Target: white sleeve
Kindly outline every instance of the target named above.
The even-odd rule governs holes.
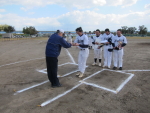
[[[115,41],[115,37],[116,36],[112,37],[112,43],[116,42]]]
[[[124,37],[124,43],[128,44],[127,43],[127,40],[125,36]]]
[[[78,43],[78,37],[76,37],[76,40],[75,38],[74,43]]]
[[[88,45],[89,43],[88,37],[85,35],[84,41],[84,45]]]

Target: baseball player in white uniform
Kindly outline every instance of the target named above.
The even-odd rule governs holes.
[[[80,51],[79,52],[78,59],[78,63],[79,73],[75,74],[80,78],[84,76],[84,74],[86,67],[86,62],[89,55],[89,48],[88,50],[89,42],[88,38],[84,33],[83,35],[83,31],[81,27],[80,27],[76,29],[76,32],[78,35],[75,40],[73,45],[75,46],[79,46]]]
[[[92,49],[92,47],[93,43],[92,45],[93,40],[91,32],[90,31],[88,35],[89,43],[89,49]]]
[[[102,67],[108,67],[108,69],[110,69],[112,57],[112,52],[113,50],[112,43],[111,43],[114,36],[114,35],[110,33],[109,29],[105,29],[105,33],[103,35],[103,40],[107,40],[109,42],[106,42],[103,49],[105,50],[103,50],[104,52],[104,66]]]
[[[93,42],[92,42],[94,46],[94,63],[92,64],[93,66],[97,65],[97,59],[98,61],[99,59],[99,64],[98,65],[101,66],[102,52],[102,46],[101,46],[95,43],[100,43],[102,39],[102,36],[99,29],[97,29],[96,32],[96,36],[93,37]]]
[[[116,70],[117,68],[118,66],[120,71],[121,69],[122,71],[123,61],[123,53],[124,55],[123,51],[123,47],[126,46],[127,42],[127,40],[125,36],[123,36],[121,30],[119,30],[121,29],[117,30],[117,35],[113,38],[112,43],[114,50],[113,58],[114,64],[114,65],[113,69]],[[119,62],[119,66],[118,64]]]
[[[73,36],[69,31],[68,36],[68,42],[71,43],[72,43],[72,36]]]

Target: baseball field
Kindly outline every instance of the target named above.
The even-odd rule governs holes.
[[[127,37],[128,43],[124,50],[123,67],[122,71],[109,69],[96,66],[92,66],[94,54],[93,50],[91,50],[87,61],[87,66],[85,76],[81,79],[76,77],[75,75],[78,70],[77,66],[78,54],[78,50],[75,46],[67,50],[63,48],[61,53],[59,57],[59,62],[58,73],[60,82],[63,86],[59,88],[51,88],[50,83],[47,78],[45,56],[45,49],[46,43],[48,38],[21,39],[19,40],[11,39],[13,40],[0,40],[0,113],[150,113],[150,37]]]

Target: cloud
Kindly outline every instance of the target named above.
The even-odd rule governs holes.
[[[0,14],[0,24],[6,24],[14,26],[16,29],[17,30],[22,30],[23,27],[30,26],[34,26],[40,30],[49,30],[49,28],[54,27],[59,28],[61,25],[56,18],[45,17],[37,18],[31,18],[18,16],[17,14]]]
[[[0,12],[6,12],[6,10],[4,9],[0,9]]]
[[[146,4],[144,8],[149,9],[150,9],[150,4]]]
[[[77,27],[82,26],[84,30],[94,30],[99,28],[99,29],[103,30],[106,28],[110,28],[111,30],[115,30],[120,28],[122,26],[137,27],[140,25],[144,25],[148,27],[149,30],[150,28],[150,22],[149,24],[150,16],[150,10],[148,10],[141,12],[132,12],[124,14],[103,14],[92,11],[86,10],[88,11],[83,11],[75,10],[77,11],[73,11],[66,13],[54,18],[48,17],[35,18],[23,17],[19,16],[16,14],[0,14],[0,24],[8,24],[14,26],[15,26],[16,30],[22,30],[23,27],[28,26],[34,26],[39,30],[55,30],[59,28],[62,28],[66,30],[73,30]]]
[[[14,4],[21,5],[28,8],[38,7],[42,7],[48,5],[54,4],[58,4],[65,7],[74,7],[78,9],[82,9],[94,7],[99,6],[109,5],[110,6],[119,6],[119,5],[123,7],[130,6],[132,6],[134,3],[135,5],[138,0],[52,0],[54,1],[50,0],[22,0],[24,1],[20,0],[4,0],[0,1],[0,3],[1,7],[3,5]],[[22,8],[23,10],[25,9],[23,8]]]

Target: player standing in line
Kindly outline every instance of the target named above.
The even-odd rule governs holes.
[[[73,36],[69,31],[68,36],[68,42],[71,43],[72,43],[72,36]]]
[[[102,39],[102,36],[99,29],[97,29],[96,32],[96,36],[93,37],[93,42],[92,42],[94,46],[94,63],[92,64],[93,66],[97,65],[97,60],[99,60],[99,66],[101,66],[102,52],[102,48],[100,47],[103,47],[95,43],[100,43]]]
[[[108,67],[108,69],[110,69],[112,56],[112,49],[113,51],[112,43],[111,43],[114,36],[115,35],[111,34],[109,29],[105,29],[105,33],[103,35],[103,41],[106,40],[109,42],[106,42],[103,49],[105,50],[103,50],[104,52],[104,66],[102,67]]]
[[[84,33],[83,35],[83,31],[81,27],[80,27],[76,29],[76,32],[78,35],[75,40],[73,45],[75,46],[79,46],[80,51],[79,52],[78,59],[78,63],[79,73],[75,74],[80,78],[84,76],[84,74],[86,67],[86,62],[89,55],[89,49],[88,48],[89,44],[88,46],[89,43],[88,38]]]
[[[127,41],[126,37],[122,35],[122,32],[119,28],[117,31],[117,34],[112,41],[113,45],[112,43],[114,49],[114,53],[113,57],[114,65],[113,69],[116,70],[118,66],[119,66],[119,70],[122,70],[123,62],[123,47],[126,46],[127,42]],[[119,65],[118,64],[119,62]]]
[[[89,49],[92,49],[92,47],[93,43],[92,45],[93,40],[92,35],[90,30],[88,35],[89,43]]]
[[[67,40],[67,36],[65,32],[64,31],[63,37],[66,42]]]

